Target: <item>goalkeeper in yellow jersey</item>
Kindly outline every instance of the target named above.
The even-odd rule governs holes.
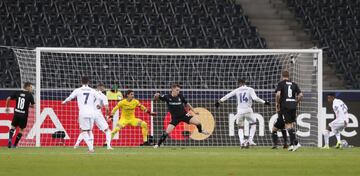
[[[115,134],[121,130],[123,128],[129,125],[132,126],[137,126],[141,127],[142,130],[143,140],[144,143],[141,145],[150,145],[147,138],[148,136],[148,130],[147,123],[144,121],[135,117],[135,111],[136,107],[138,107],[143,111],[150,114],[151,115],[156,115],[156,113],[148,111],[148,109],[144,106],[136,99],[134,97],[134,91],[129,89],[126,93],[126,98],[118,102],[118,103],[113,109],[111,113],[110,118],[112,119],[113,116],[115,112],[121,108],[121,115],[119,120],[116,126],[111,133],[111,138],[113,138]]]

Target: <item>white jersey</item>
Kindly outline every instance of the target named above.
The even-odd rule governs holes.
[[[100,97],[97,91],[85,85],[83,85],[83,86],[74,90],[71,94],[64,102],[70,101],[71,100],[75,98],[77,98],[77,102],[79,110],[79,118],[94,118],[95,110],[95,100]]]
[[[335,121],[339,121],[343,122],[344,121],[348,122],[349,118],[348,120],[348,108],[342,100],[338,99],[335,98],[333,102],[333,103],[332,107],[334,112],[336,116],[336,117]]]
[[[219,100],[222,102],[223,102],[232,97],[236,95],[238,107],[237,105],[237,113],[243,114],[246,113],[251,113],[253,112],[252,107],[252,102],[253,100],[263,104],[266,102],[258,97],[257,96],[253,88],[252,88],[245,85],[234,90],[226,95]]]
[[[106,95],[104,95],[101,91],[97,91],[99,96],[99,98],[96,98],[95,103],[95,108],[97,112],[97,116],[99,114],[103,115],[102,114],[101,108],[99,109],[98,110],[97,105],[101,106],[99,107],[106,106],[109,104]]]

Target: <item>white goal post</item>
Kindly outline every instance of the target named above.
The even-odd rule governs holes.
[[[155,140],[159,138],[170,118],[165,103],[152,101],[152,96],[157,92],[168,93],[171,83],[178,83],[182,85],[182,92],[189,103],[193,105],[200,113],[198,117],[208,131],[213,133],[209,136],[203,136],[192,126],[181,123],[165,143],[166,146],[238,146],[239,142],[236,125],[233,117],[236,112],[236,103],[234,99],[230,99],[217,110],[213,105],[215,101],[238,86],[237,82],[238,78],[245,78],[249,86],[253,87],[259,97],[272,102],[272,106],[268,107],[257,103],[253,103],[254,113],[258,121],[257,130],[254,140],[261,146],[271,146],[270,128],[276,118],[274,103],[275,98],[274,90],[281,77],[281,71],[285,69],[289,70],[291,79],[296,82],[304,93],[304,100],[298,108],[297,129],[301,144],[307,146],[322,146],[322,140],[321,129],[323,129],[322,92],[322,49],[152,49],[120,48],[56,48],[40,47],[33,50],[27,49],[12,48],[19,63],[21,79],[22,83],[28,81],[35,83],[35,93],[36,107],[33,115],[29,115],[30,124],[23,140],[19,145],[24,146],[72,146],[75,142],[78,132],[77,115],[77,107],[74,102],[62,107],[59,103],[75,89],[80,86],[80,76],[89,76],[93,87],[100,82],[104,83],[108,89],[115,83],[121,92],[131,89],[135,91],[135,97],[147,107],[159,113],[157,117],[151,117],[144,113],[137,111],[135,116],[147,122],[152,136]],[[141,140],[141,131],[139,127],[125,127],[114,139],[113,146],[137,146]],[[100,146],[104,142],[105,136],[95,128],[95,145]],[[60,139],[53,135],[57,131],[64,131],[66,136]],[[111,110],[117,101],[110,103]]]

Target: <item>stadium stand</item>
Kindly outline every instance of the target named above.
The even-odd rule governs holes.
[[[314,41],[318,43],[319,47],[329,48],[324,50],[329,63],[339,76],[345,80],[346,84],[346,88],[351,88],[360,89],[360,49],[359,45],[360,41],[360,1],[346,0],[287,0],[288,6],[296,15],[298,19],[303,25],[307,33],[311,34]]]
[[[244,15],[242,7],[233,0],[130,0],[101,0],[97,1],[91,0],[51,0],[47,1],[29,0],[2,0],[0,4],[0,45],[32,48],[41,46],[52,47],[108,47],[131,48],[266,48],[265,40],[259,35],[255,27],[251,26],[248,18]],[[16,61],[10,51],[2,49],[0,53],[1,67],[0,87],[20,87],[19,73]]]

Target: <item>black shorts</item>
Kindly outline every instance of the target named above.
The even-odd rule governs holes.
[[[284,129],[285,127],[285,123],[283,118],[281,114],[279,113],[278,112],[278,117],[274,124],[274,127],[278,129]]]
[[[279,114],[280,115],[283,117],[285,123],[291,123],[296,122],[296,109],[282,109]]]
[[[23,116],[15,115],[14,115],[11,125],[14,127],[18,127],[22,129],[25,129],[27,125],[27,120],[28,118]]]
[[[190,123],[190,118],[191,120],[192,116],[183,115],[185,116],[177,117],[172,117],[170,124],[175,125],[173,126],[177,126],[180,122],[184,122],[188,124]]]

